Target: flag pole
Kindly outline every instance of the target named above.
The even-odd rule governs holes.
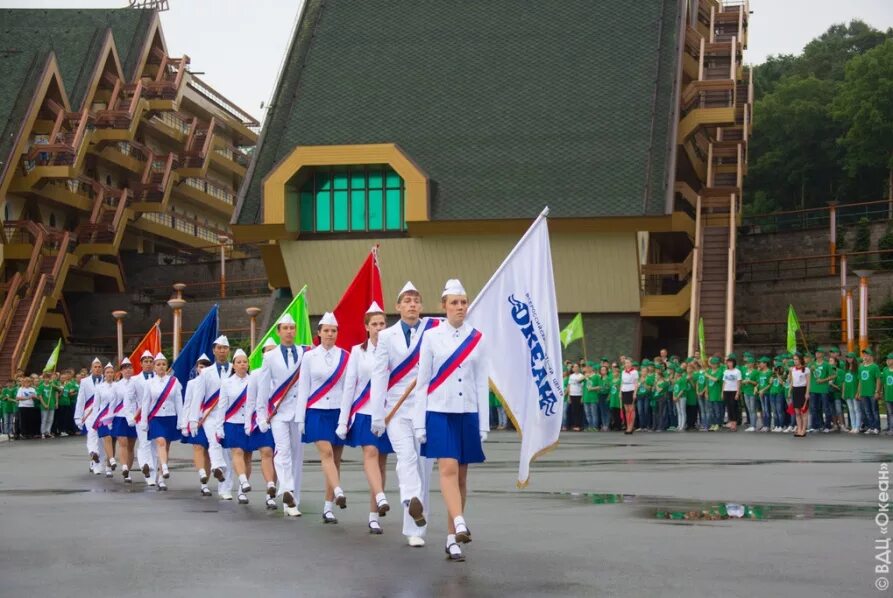
[[[499,275],[511,260],[511,259],[523,244],[526,239],[531,235],[536,225],[541,220],[548,216],[550,210],[547,205],[529,227],[525,233],[515,245],[511,251],[481,290],[480,290],[472,303],[468,309],[468,314],[473,309],[480,297],[482,297],[493,281],[497,279]]]

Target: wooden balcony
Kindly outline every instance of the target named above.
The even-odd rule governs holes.
[[[66,112],[59,108],[50,135],[36,135],[29,151],[22,157],[20,186],[31,187],[42,179],[53,178],[69,179],[77,177],[83,165],[83,160],[93,132],[92,115],[87,109],[80,113]]]
[[[142,116],[149,106],[148,101],[142,97],[143,87],[141,81],[128,85],[124,84],[117,78],[106,109],[97,111],[95,119],[95,130],[93,136],[94,142],[109,141],[126,141],[133,140]]]
[[[169,153],[165,156],[154,156],[151,151],[142,174],[141,182],[133,186],[134,200],[132,206],[136,212],[161,212],[166,211],[173,183],[180,177],[173,171],[178,161],[175,153]]]
[[[224,172],[237,175],[240,179],[244,178],[251,160],[250,156],[239,148],[226,143],[218,139],[214,142],[214,148],[211,154],[212,165],[218,166]]]
[[[190,61],[188,55],[178,59],[172,58],[166,55],[157,56],[161,51],[155,48],[152,54],[161,61],[156,65],[154,75],[142,79],[145,91],[143,96],[147,99],[150,110],[167,111],[176,111],[185,88],[186,70]]]
[[[211,208],[228,219],[232,216],[236,199],[236,195],[233,191],[222,188],[206,180],[188,177],[180,180],[179,184],[175,185],[174,191],[180,196],[191,200],[204,208]]]
[[[212,117],[209,123],[202,123],[198,118],[194,118],[191,124],[189,134],[185,142],[185,149],[177,169],[177,174],[182,178],[187,177],[202,178],[206,176],[210,162],[214,140],[214,129],[217,121]]]

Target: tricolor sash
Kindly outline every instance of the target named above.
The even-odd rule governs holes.
[[[94,403],[95,395],[86,399],[84,406],[84,413],[82,419],[86,420],[92,412]]]
[[[108,414],[109,408],[109,404],[106,405],[99,413],[96,419],[94,420],[93,425],[94,430],[98,430],[102,423],[103,418]]]
[[[352,425],[356,415],[368,402],[370,398],[371,380],[366,383],[366,384],[351,405],[348,423],[348,430]]]
[[[414,348],[406,356],[402,362],[392,369],[389,376],[387,389],[389,390],[401,381],[417,365],[419,361],[421,343],[425,332],[439,325],[441,320],[431,318],[426,323]]]
[[[139,423],[141,420],[141,407],[138,407],[135,413],[134,419],[135,423]]]
[[[201,403],[201,410],[202,414],[200,418],[199,425],[203,424],[208,417],[219,402],[220,389],[215,391]]]
[[[340,349],[339,361],[333,373],[325,380],[321,386],[312,392],[308,398],[306,407],[310,408],[330,391],[334,387],[344,374],[348,360],[348,354],[346,350]]]
[[[245,405],[247,398],[247,383],[235,400],[228,408],[225,413],[225,421],[229,420]]]
[[[151,421],[156,415],[172,391],[177,378],[172,375],[169,379],[155,403],[148,414],[147,421]]]
[[[444,362],[429,382],[428,391],[429,395],[435,391],[467,358],[478,344],[483,335],[476,329],[473,328],[469,334],[449,357]]]
[[[281,403],[290,390],[297,381],[300,373],[300,368],[296,366],[295,369],[289,377],[273,392],[268,400],[268,420],[270,420],[276,413]]]

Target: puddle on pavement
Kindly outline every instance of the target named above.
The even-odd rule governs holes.
[[[635,507],[632,512],[640,518],[678,522],[703,521],[733,521],[737,520],[770,521],[832,519],[870,517],[877,512],[877,507],[868,505],[842,505],[811,503],[742,503],[628,494],[600,493],[557,493],[543,492],[475,491],[475,494],[492,495],[510,494],[520,497],[524,496],[551,499],[568,499],[576,503],[596,505],[612,505],[621,504]]]
[[[91,492],[93,490],[87,489],[0,489],[0,495],[21,496],[40,496],[63,495]]]

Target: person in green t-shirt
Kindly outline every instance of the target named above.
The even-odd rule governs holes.
[[[598,371],[599,381],[597,393],[597,406],[598,418],[601,426],[600,431],[609,431],[610,421],[609,397],[611,382],[611,378],[610,367],[603,362]]]
[[[881,372],[879,367],[874,361],[873,351],[866,348],[863,352],[863,362],[858,371],[859,378],[857,394],[861,398],[864,417],[867,428],[866,434],[878,435],[880,427],[877,402],[881,394]]]
[[[676,411],[677,423],[676,430],[681,432],[685,430],[687,426],[686,395],[688,388],[688,378],[683,367],[677,366],[673,366],[674,376],[672,392],[673,404]]]
[[[597,431],[601,426],[600,418],[598,412],[598,393],[600,389],[601,381],[601,377],[595,373],[591,365],[587,364],[583,370],[584,376],[582,401],[586,423],[585,428],[586,431]]]
[[[745,354],[744,357],[745,366],[742,372],[742,377],[740,385],[741,392],[745,401],[745,407],[748,417],[748,426],[744,432],[755,432],[757,419],[757,395],[758,373],[754,365],[754,358],[749,354]]]
[[[75,406],[78,392],[78,385],[73,378],[73,371],[67,370],[62,373],[60,379],[61,389],[59,403],[55,419],[59,432],[69,435],[74,435],[76,431],[73,420]]]
[[[844,427],[843,420],[843,411],[842,386],[840,382],[842,374],[841,359],[832,347],[830,356],[828,360],[829,364],[829,389],[830,405],[832,412],[832,431],[838,432],[842,431]]]
[[[16,435],[15,428],[15,416],[18,409],[16,395],[18,389],[16,384],[13,380],[9,380],[4,388],[0,392],[0,417],[2,417],[0,429],[0,433],[5,433],[10,441]]]
[[[857,434],[861,430],[862,418],[861,400],[857,392],[858,383],[859,379],[858,366],[856,359],[856,354],[852,352],[848,352],[845,357],[845,361],[839,371],[842,371],[842,380],[841,384],[842,396],[846,404],[849,417],[849,430],[851,434]]]
[[[696,429],[697,425],[698,409],[698,398],[695,386],[695,365],[691,360],[680,366],[682,371],[681,375],[685,378],[686,383],[685,396],[686,425],[685,430],[691,430]]]
[[[665,375],[665,369],[657,367],[654,373],[654,382],[652,394],[652,402],[654,415],[652,425],[652,430],[663,432],[668,430],[670,425],[670,399],[669,395],[670,385]]]
[[[705,374],[707,381],[707,396],[710,412],[710,425],[708,429],[711,431],[719,431],[723,423],[724,406],[722,393],[723,377],[724,372],[720,365],[721,361],[718,357],[714,356],[709,359],[709,367]]]
[[[694,370],[692,374],[694,389],[698,404],[698,423],[700,431],[708,431],[711,419],[711,413],[707,398],[707,380],[704,369],[698,360],[693,363]]]
[[[640,381],[636,395],[636,427],[635,431],[647,430],[651,429],[653,417],[652,402],[651,398],[652,396],[655,377],[653,370],[651,366],[651,361],[646,358],[641,361],[641,370]]]
[[[893,435],[893,417],[890,416],[893,414],[893,353],[886,355],[886,366],[882,373],[883,395],[887,417],[887,426],[886,435]]]
[[[769,395],[770,381],[772,373],[768,366],[770,361],[768,357],[763,356],[758,360],[757,371],[757,382],[755,390],[761,413],[761,427],[758,429],[762,432],[768,432],[771,426],[771,411]]]
[[[37,393],[38,403],[40,410],[40,434],[42,438],[46,439],[51,437],[50,431],[52,427],[56,409],[58,405],[58,391],[57,386],[54,382],[52,373],[45,372],[36,389]]]
[[[613,431],[619,431],[625,429],[622,414],[621,394],[620,390],[621,382],[621,370],[619,365],[615,364],[611,367],[610,384],[608,390],[608,405],[610,412],[610,429]]]
[[[829,364],[825,359],[825,347],[817,347],[815,354],[815,358],[810,366],[810,386],[809,390],[810,396],[809,406],[810,412],[810,422],[809,429],[817,431],[830,432],[832,425],[832,409],[830,395],[830,381],[833,377]]]
[[[772,432],[779,433],[787,430],[785,419],[787,415],[785,408],[786,400],[785,384],[787,377],[787,373],[784,366],[783,358],[776,356],[771,372],[769,391],[771,409],[773,421]]]

